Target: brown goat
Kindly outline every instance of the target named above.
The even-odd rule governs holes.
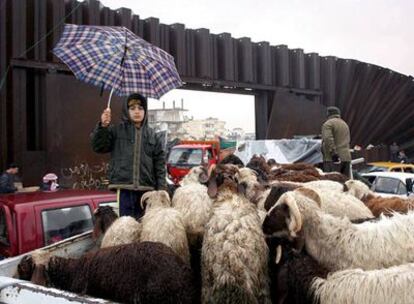
[[[325,173],[325,174],[320,176],[320,179],[323,180],[329,180],[338,182],[342,184],[343,184],[350,179],[346,176],[338,172],[332,172],[330,173]]]
[[[374,196],[369,194],[362,200],[371,211],[376,218],[382,213],[385,215],[389,216],[396,212],[404,214],[411,210],[414,210],[414,201],[411,199],[405,199],[397,197],[384,197]]]

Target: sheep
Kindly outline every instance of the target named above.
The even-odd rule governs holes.
[[[271,171],[270,167],[267,163],[265,159],[262,155],[253,155],[253,156],[250,160],[245,166],[257,172],[258,176],[259,182],[266,182],[268,181],[268,177]]]
[[[145,241],[160,242],[172,248],[186,263],[190,264],[190,257],[187,237],[184,224],[181,213],[171,207],[171,202],[167,192],[162,190],[157,191],[151,191],[144,193],[141,199],[141,205],[143,210],[145,204],[145,213],[141,220],[141,235],[140,240]]]
[[[312,292],[311,285],[315,278],[326,278],[329,271],[320,265],[311,257],[303,251],[299,252],[293,249],[291,244],[282,239],[276,238],[266,238],[269,248],[269,272],[271,280],[272,303],[283,304],[281,303],[298,304],[312,304],[316,303]]]
[[[326,181],[319,181],[319,184],[315,182],[314,184],[305,183],[300,186],[288,183],[275,183],[273,184],[269,195],[264,202],[264,206],[267,211],[277,202],[281,195],[288,191],[296,190],[296,192],[308,197],[319,202],[320,204],[320,208],[325,212],[340,217],[345,216],[352,220],[374,218],[374,217],[370,210],[360,201],[351,195],[342,193],[343,192],[329,190],[330,186],[325,184]],[[328,190],[324,190],[325,186]]]
[[[317,303],[324,304],[339,303],[337,304],[356,303],[372,304],[405,303],[414,303],[414,291],[411,287],[414,277],[414,264],[405,264],[383,269],[365,271],[360,269],[352,269],[331,273],[325,268],[320,265],[311,257],[303,252],[299,253],[291,249],[291,247],[282,241],[277,240],[271,245],[282,244],[283,252],[279,260],[271,259],[275,273],[273,275],[275,279],[272,283],[272,288],[275,293],[276,298],[274,303],[289,303],[302,304],[307,303],[312,304]]]
[[[253,206],[244,195],[244,187],[237,182],[238,167],[231,165],[217,165],[212,171],[208,185],[208,193],[213,199],[213,213],[206,226],[202,249],[202,303],[270,303],[267,269],[267,256],[268,252],[261,226],[260,220]]]
[[[282,181],[300,182],[302,183],[311,181],[315,181],[319,179],[319,176],[314,174],[316,172],[312,171],[306,171],[286,170],[282,168],[281,168],[272,171],[269,176],[269,179],[273,181],[275,180]]]
[[[408,198],[406,199],[398,197],[381,197],[377,195],[369,189],[367,185],[362,182],[355,180],[350,180],[345,183],[345,187],[347,192],[362,200],[377,218],[381,214],[389,216],[393,214],[393,212],[397,212],[405,214],[409,211],[414,209],[414,200]]]
[[[200,166],[192,168],[182,181],[182,186],[176,190],[176,192],[172,200],[172,206],[181,213],[189,243],[193,245],[202,240],[202,237],[204,233],[204,227],[211,215],[212,201],[207,192],[207,188],[204,184],[208,178],[206,169]]]
[[[98,238],[103,235],[100,247],[101,248],[109,247],[118,245],[127,244],[135,242],[139,242],[140,238],[141,228],[141,224],[135,220],[135,218],[128,216],[124,216],[117,218],[117,216],[111,207],[106,206],[104,207],[100,207],[96,210],[94,214],[95,218],[95,223],[93,231],[94,237]]]
[[[355,197],[346,193],[335,191],[329,191],[318,189],[317,187],[313,187],[308,190],[313,190],[320,197],[322,210],[332,215],[340,217],[345,216],[351,220],[363,218],[374,218],[374,216],[368,207],[361,201]]]
[[[190,268],[167,246],[161,243],[147,242],[141,242],[100,249],[98,252],[84,255],[78,259],[53,256],[48,252],[36,252],[30,257],[23,260],[21,264],[27,264],[19,267],[19,278],[30,278],[33,283],[57,288],[72,292],[79,293],[123,303],[186,303],[191,304],[195,302],[193,281]]]
[[[329,304],[333,303],[340,304],[354,303],[375,304],[409,304],[414,303],[414,290],[412,286],[414,279],[414,263],[409,264],[405,264],[383,269],[365,271],[360,269],[354,269],[337,272],[330,274],[326,279],[322,278],[315,278],[311,286],[312,294],[317,301],[322,304]]]
[[[298,190],[283,194],[278,201],[269,211],[263,225],[263,231],[267,234],[296,240],[305,245],[307,252],[322,265],[332,271],[354,268],[361,268],[365,270],[390,267],[404,263],[414,262],[414,252],[413,248],[414,236],[412,232],[414,225],[414,212],[403,215],[396,214],[391,218],[382,217],[378,222],[365,222],[361,224],[352,224],[347,217],[339,218],[322,212],[319,207],[321,202],[313,199],[314,203],[309,203],[310,198],[302,195]]]
[[[330,173],[325,173],[320,175],[320,179],[323,180],[330,180],[332,181],[337,182],[343,185],[345,182],[349,180],[349,179],[350,178],[345,175],[338,172],[328,172]]]
[[[240,168],[244,167],[244,164],[241,159],[237,156],[233,154],[230,154],[225,157],[218,163],[223,164],[232,164],[238,166]]]

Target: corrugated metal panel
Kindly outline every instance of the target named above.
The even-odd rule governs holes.
[[[212,61],[210,39],[210,34],[209,30],[204,28],[199,29],[195,30],[195,53],[196,73],[196,77],[212,79]]]
[[[218,43],[217,45],[218,51],[218,78],[221,79],[231,81],[235,81],[234,58],[234,45],[233,40],[230,33],[226,33],[219,34],[217,39]]]
[[[250,38],[245,37],[238,39],[238,63],[236,63],[239,68],[238,73],[239,71],[239,78],[238,76],[239,81],[249,83],[254,81],[253,68],[253,46]]]
[[[170,55],[174,56],[177,69],[180,75],[186,75],[186,65],[187,67],[186,60],[187,57],[186,52],[186,37],[185,28],[183,24],[176,23],[170,26]]]
[[[291,81],[292,87],[301,89],[305,89],[306,88],[305,79],[306,81],[305,74],[305,59],[303,49],[294,49],[290,50],[290,68],[292,73],[290,74],[291,76]]]

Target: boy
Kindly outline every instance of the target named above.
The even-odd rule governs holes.
[[[109,108],[104,110],[101,116],[101,120],[95,128],[91,136],[93,150],[98,153],[111,153],[111,158],[109,168],[110,189],[117,189],[119,192],[119,198],[120,216],[132,216],[138,219],[143,215],[143,211],[140,206],[140,200],[144,192],[156,189],[157,190],[166,189],[166,179],[165,156],[162,146],[161,141],[155,136],[155,132],[147,126],[147,99],[143,96],[139,94],[132,94],[124,101],[122,112],[122,121],[116,125],[111,125],[111,111]]]

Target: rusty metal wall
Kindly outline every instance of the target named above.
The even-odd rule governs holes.
[[[165,50],[174,56],[180,76],[186,83],[185,88],[225,92],[250,93],[256,97],[256,130],[258,138],[273,137],[272,130],[276,130],[284,122],[279,119],[271,119],[272,108],[277,104],[279,113],[286,113],[287,120],[294,115],[301,115],[301,120],[306,124],[313,121],[313,116],[302,114],[299,107],[294,111],[289,111],[290,106],[277,102],[274,97],[278,91],[288,92],[307,102],[318,104],[322,107],[335,105],[341,108],[344,118],[350,125],[353,144],[362,145],[384,143],[388,144],[395,140],[410,152],[414,147],[414,128],[411,123],[414,98],[414,83],[412,78],[381,67],[354,60],[343,59],[331,56],[322,57],[315,53],[306,53],[301,49],[290,49],[285,45],[270,45],[267,41],[255,42],[247,37],[235,38],[229,33],[211,33],[207,28],[191,29],[180,23],[168,25],[162,23],[156,18],[142,19],[126,7],[115,10],[103,6],[99,1],[91,0],[81,2],[76,0],[0,0],[0,74],[1,80],[14,60],[0,94],[0,168],[4,167],[7,161],[16,161],[25,164],[36,161],[39,168],[48,162],[50,135],[47,130],[53,127],[48,106],[48,74],[53,72],[69,75],[69,71],[49,65],[60,61],[50,52],[60,36],[64,23],[125,26],[141,37]],[[96,91],[85,92],[87,99],[96,99]],[[291,125],[291,135],[300,132],[300,126]],[[89,120],[95,119],[95,113],[81,113]],[[63,96],[56,96],[53,102],[60,103],[64,102]],[[87,155],[88,151],[79,152]]]

